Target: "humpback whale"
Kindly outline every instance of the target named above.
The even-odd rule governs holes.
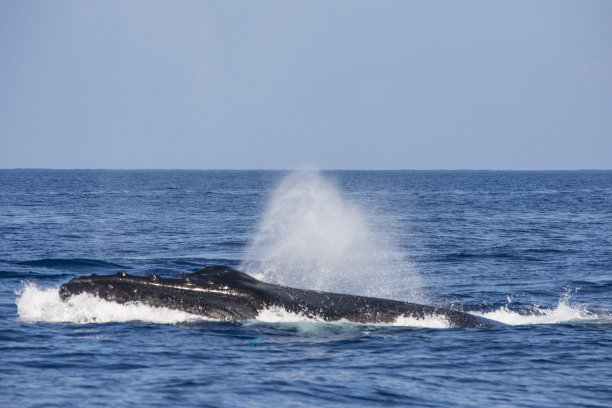
[[[488,319],[449,309],[394,300],[293,288],[264,282],[227,266],[213,265],[193,273],[179,274],[177,278],[163,278],[156,275],[146,276],[136,276],[121,272],[114,275],[89,275],[75,278],[60,287],[59,294],[64,301],[75,294],[88,293],[106,300],[123,304],[137,302],[153,306],[176,309],[222,321],[255,319],[262,310],[273,307],[277,307],[303,316],[330,321],[346,320],[359,323],[390,323],[403,316],[421,319],[431,316],[441,316],[453,327],[478,327],[499,325]]]

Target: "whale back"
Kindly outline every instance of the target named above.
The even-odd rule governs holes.
[[[392,322],[403,316],[421,319],[431,316],[440,316],[448,321],[450,326],[469,327],[477,327],[496,324],[490,320],[453,310],[401,301],[294,288],[263,282],[247,274],[223,265],[212,265],[192,273],[180,273],[177,278],[161,278],[156,275],[146,276],[136,276],[121,272],[114,275],[99,276],[93,275],[75,278],[60,287],[60,296],[65,300],[71,296],[82,293],[89,293],[104,299],[120,303],[139,302],[153,306],[177,309],[223,321],[234,320],[254,319],[265,309],[275,307],[307,317],[329,321],[345,320],[362,323]]]

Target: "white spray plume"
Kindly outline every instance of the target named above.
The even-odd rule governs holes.
[[[301,288],[401,299],[416,297],[412,289],[420,285],[420,279],[405,257],[392,245],[383,228],[374,229],[365,214],[353,203],[342,197],[337,187],[317,171],[300,171],[291,173],[283,179],[273,194],[241,267],[246,272],[264,281]]]

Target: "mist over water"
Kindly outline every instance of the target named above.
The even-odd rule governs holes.
[[[241,269],[263,281],[306,289],[311,289],[406,300],[416,300],[420,297],[421,278],[390,237],[385,235],[385,228],[373,229],[371,221],[358,205],[343,197],[337,186],[318,171],[300,171],[291,173],[282,180],[271,197],[258,229],[247,251]]]

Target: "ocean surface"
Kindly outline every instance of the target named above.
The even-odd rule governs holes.
[[[495,171],[334,171],[326,172],[212,171],[0,170],[0,407],[180,406],[185,407],[388,407],[612,407],[612,171],[501,172]],[[254,321],[218,322],[178,311],[137,304],[119,305],[86,295],[64,302],[57,296],[60,285],[75,277],[94,273],[174,276],[215,264],[227,264],[267,281],[298,287],[392,298],[455,308],[505,323],[495,328],[450,328],[443,318],[401,319],[391,324],[357,324],[345,321],[327,322],[277,310],[264,311]]]

